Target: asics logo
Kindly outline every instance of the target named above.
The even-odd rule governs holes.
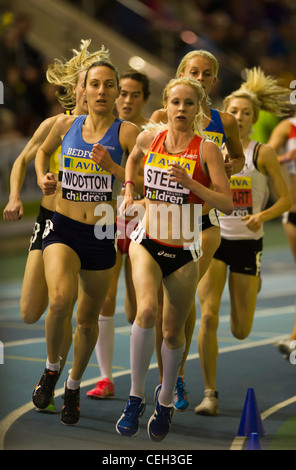
[[[162,250],[158,252],[158,256],[163,256],[169,258],[176,258],[176,254],[174,254],[168,253],[163,250]]]

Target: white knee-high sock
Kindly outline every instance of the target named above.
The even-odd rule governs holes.
[[[145,387],[146,377],[155,345],[155,327],[146,329],[139,326],[134,322],[132,327],[130,341],[130,352],[131,374],[131,388],[130,395],[139,397],[144,399],[145,395]]]
[[[107,378],[113,382],[112,371],[113,358],[114,344],[114,316],[109,317],[105,316],[99,315],[99,333],[98,338],[95,349],[96,354],[101,373],[101,378]]]
[[[159,403],[165,406],[171,405],[173,401],[175,387],[179,372],[180,365],[184,354],[185,344],[181,348],[175,349],[169,349],[163,340],[161,348],[161,352],[163,367],[163,374],[162,385],[161,390],[159,396]]]

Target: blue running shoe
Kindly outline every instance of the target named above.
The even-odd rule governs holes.
[[[188,410],[190,406],[190,404],[187,393],[188,393],[185,388],[185,382],[184,382],[182,377],[178,377],[175,389],[174,406],[174,408],[178,411],[184,412]]]
[[[152,441],[159,442],[165,438],[171,427],[171,422],[173,417],[175,413],[175,410],[173,406],[164,406],[159,404],[158,397],[161,389],[161,385],[158,385],[155,390],[155,410],[154,414],[150,418],[147,427],[148,436]]]
[[[128,400],[127,404],[120,418],[116,424],[116,431],[120,434],[130,437],[136,436],[139,431],[139,420],[144,413],[146,408],[145,401],[138,397],[134,396],[130,396]]]

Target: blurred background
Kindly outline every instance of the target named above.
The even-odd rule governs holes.
[[[79,49],[81,39],[92,39],[90,50],[95,51],[103,44],[110,51],[112,60],[120,73],[131,67],[146,73],[150,80],[152,93],[145,109],[146,118],[161,105],[162,91],[167,82],[172,78],[183,55],[194,49],[206,49],[216,56],[220,64],[217,84],[211,94],[213,106],[222,109],[222,99],[241,84],[243,68],[259,66],[268,74],[280,77],[287,87],[296,77],[296,0],[187,0],[67,0],[25,0],[0,0],[0,207],[1,211],[0,230],[0,251],[2,255],[23,250],[27,247],[34,220],[37,215],[41,194],[36,184],[34,165],[29,166],[22,192],[25,214],[23,220],[15,223],[3,222],[2,212],[8,200],[9,192],[9,177],[12,164],[36,129],[45,118],[62,111],[55,98],[56,88],[46,82],[45,73],[48,65],[55,58],[71,58],[71,49]],[[264,120],[258,123],[261,133],[261,140],[266,141],[277,120]]]

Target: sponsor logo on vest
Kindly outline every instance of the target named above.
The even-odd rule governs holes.
[[[77,202],[105,202],[112,199],[112,195],[111,193],[103,194],[105,193],[89,192],[73,190],[70,190],[63,188],[62,191],[63,198],[69,200]]]
[[[203,131],[207,139],[211,140],[213,142],[220,147],[222,147],[223,143],[223,134],[215,132],[209,132]]]
[[[71,156],[84,158],[89,158],[89,156],[91,152],[86,150],[84,150],[77,148],[70,148],[70,146],[67,150],[67,156]]]
[[[168,190],[162,190],[158,189],[152,190],[149,188],[145,187],[145,197],[151,200],[156,200],[166,202],[173,204],[179,204],[179,205],[183,204],[187,201],[187,197],[186,199],[182,194],[181,196],[177,193],[178,194],[166,191]]]
[[[63,165],[64,169],[70,169],[76,172],[90,173],[99,174],[97,173],[107,174],[111,174],[104,170],[98,165],[89,160],[85,160],[77,158],[72,158],[65,156],[64,155],[63,161]]]

